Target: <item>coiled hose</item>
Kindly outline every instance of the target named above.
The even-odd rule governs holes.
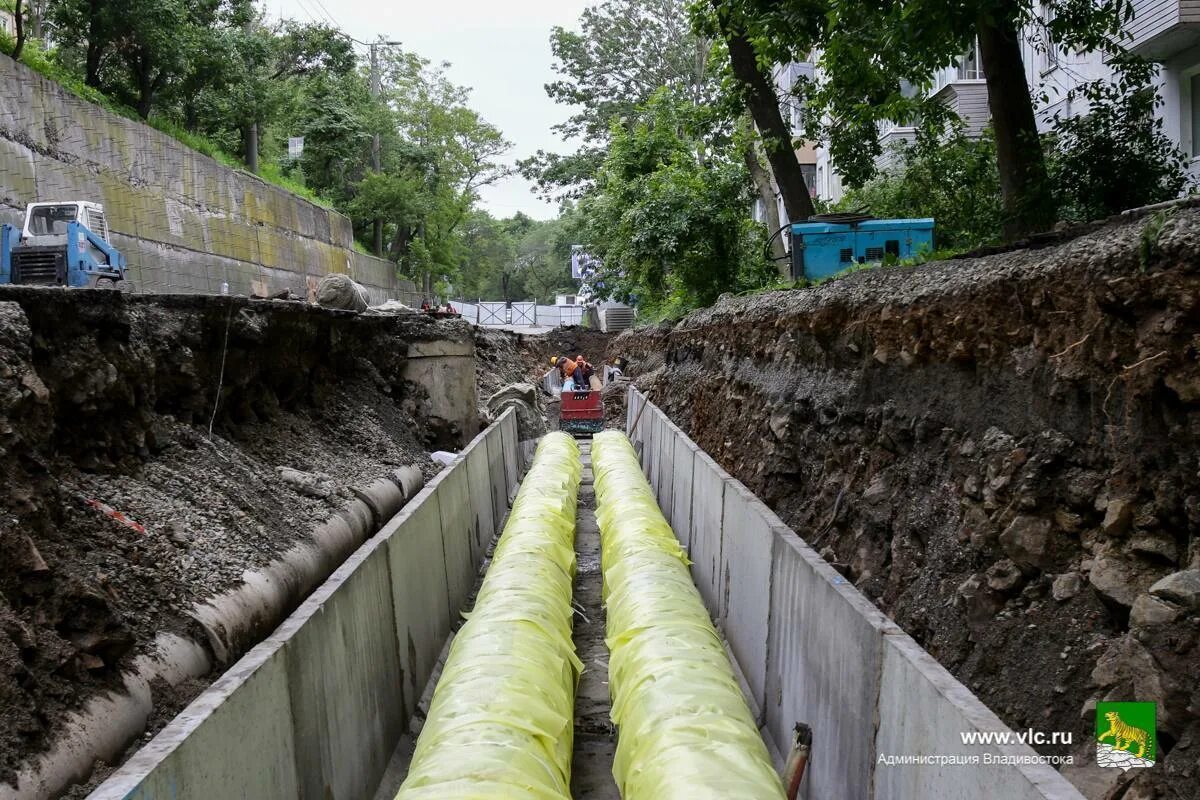
[[[592,448],[606,605],[612,719],[619,729],[613,773],[624,800],[703,800],[763,798],[782,800],[785,795],[723,647],[688,571],[689,561],[659,509],[628,438],[615,430],[595,435]]]
[[[577,495],[582,469],[578,447],[570,436],[556,432],[543,437],[515,501],[471,613],[453,641],[398,800],[426,799],[569,800],[574,698],[581,667],[572,640],[572,587],[575,570],[574,536]]]

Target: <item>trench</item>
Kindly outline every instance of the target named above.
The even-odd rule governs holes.
[[[171,795],[179,800],[216,796],[366,798],[391,799],[402,783],[461,610],[470,608],[507,506],[522,476],[515,415],[507,411],[375,537],[368,542],[269,639],[253,650],[91,796],[99,800]],[[995,715],[883,615],[737,480],[727,475],[659,410],[631,389],[629,419],[645,410],[634,438],[652,491],[665,518],[690,554],[692,580],[725,642],[736,677],[776,768],[781,767],[795,722],[805,722],[814,730],[814,753],[799,798],[882,796],[896,798],[991,796],[1062,799],[1082,797],[1050,766],[1000,766],[984,770],[875,766],[877,754],[961,753],[960,731],[1007,731]],[[617,738],[609,723],[608,662],[590,441],[581,444],[582,473],[576,508],[573,642],[583,667],[574,702],[571,796],[583,800],[619,798],[611,773]],[[243,750],[247,740],[257,742],[252,756]]]
[[[584,466],[578,499],[575,542],[577,567],[574,589],[576,616],[573,634],[577,654],[584,665],[576,695],[575,707],[574,750],[572,769],[572,795],[578,800],[618,800],[620,796],[611,773],[615,749],[615,733],[609,718],[611,707],[608,682],[608,651],[605,641],[606,620],[603,604],[599,530],[595,515],[595,500],[590,441],[580,441],[580,455]]]
[[[577,568],[573,589],[575,612],[573,636],[577,654],[584,667],[576,693],[571,791],[575,800],[619,800],[620,795],[611,772],[616,747],[615,732],[609,717],[611,706],[608,683],[608,651],[605,641],[605,615],[603,602],[599,528],[596,520],[590,440],[578,441],[583,466],[576,511],[575,545]],[[417,739],[453,638],[441,651],[438,665],[423,692],[418,713],[393,754],[372,800],[392,800],[406,777]],[[489,563],[486,559],[475,586],[477,592]],[[498,536],[489,547],[489,553],[494,549]]]

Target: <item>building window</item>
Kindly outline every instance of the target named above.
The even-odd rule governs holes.
[[[1059,66],[1060,58],[1060,48],[1053,40],[1049,26],[1055,18],[1054,10],[1052,4],[1048,2],[1041,2],[1040,21],[1041,35],[1040,52],[1041,72],[1045,73],[1053,70]]]
[[[979,57],[978,42],[974,41],[964,54],[958,66],[958,80],[980,80],[984,78],[982,66]]]
[[[1200,73],[1195,73],[1188,78],[1190,114],[1191,136],[1190,154],[1194,157],[1200,157]]]
[[[816,182],[816,164],[801,164],[800,166],[803,178],[811,196],[816,196],[817,187]]]

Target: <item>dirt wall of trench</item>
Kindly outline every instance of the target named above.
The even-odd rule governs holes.
[[[49,748],[68,713],[99,693],[121,686],[120,674],[165,631],[206,640],[188,613],[193,604],[240,584],[244,571],[263,567],[356,497],[355,491],[409,463],[435,474],[426,451],[463,444],[453,425],[435,415],[428,391],[406,379],[409,351],[417,341],[471,344],[470,326],[409,315],[390,318],[328,311],[304,304],[215,297],[140,297],[111,292],[17,288],[0,291],[0,781],[13,781],[17,766]],[[163,723],[204,687],[202,681],[176,687],[154,686],[155,726]]]
[[[726,299],[677,323],[623,334],[609,350],[632,358],[640,387],[726,469],[744,482],[1016,730],[1072,731],[1080,763],[1067,772],[1089,797],[1193,797],[1200,778],[1200,463],[1200,210],[1183,208],[1109,225],[1056,246],[932,264],[861,272],[811,289]],[[1119,771],[1088,766],[1096,700],[1157,701],[1160,762],[1154,770]]]

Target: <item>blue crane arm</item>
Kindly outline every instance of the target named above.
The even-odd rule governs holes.
[[[87,286],[89,281],[89,276],[98,275],[123,279],[126,265],[125,256],[80,222],[73,222],[68,224],[67,249],[67,262],[69,266],[68,284],[74,286]],[[105,263],[99,263],[90,252],[80,246],[84,239],[103,255]]]

